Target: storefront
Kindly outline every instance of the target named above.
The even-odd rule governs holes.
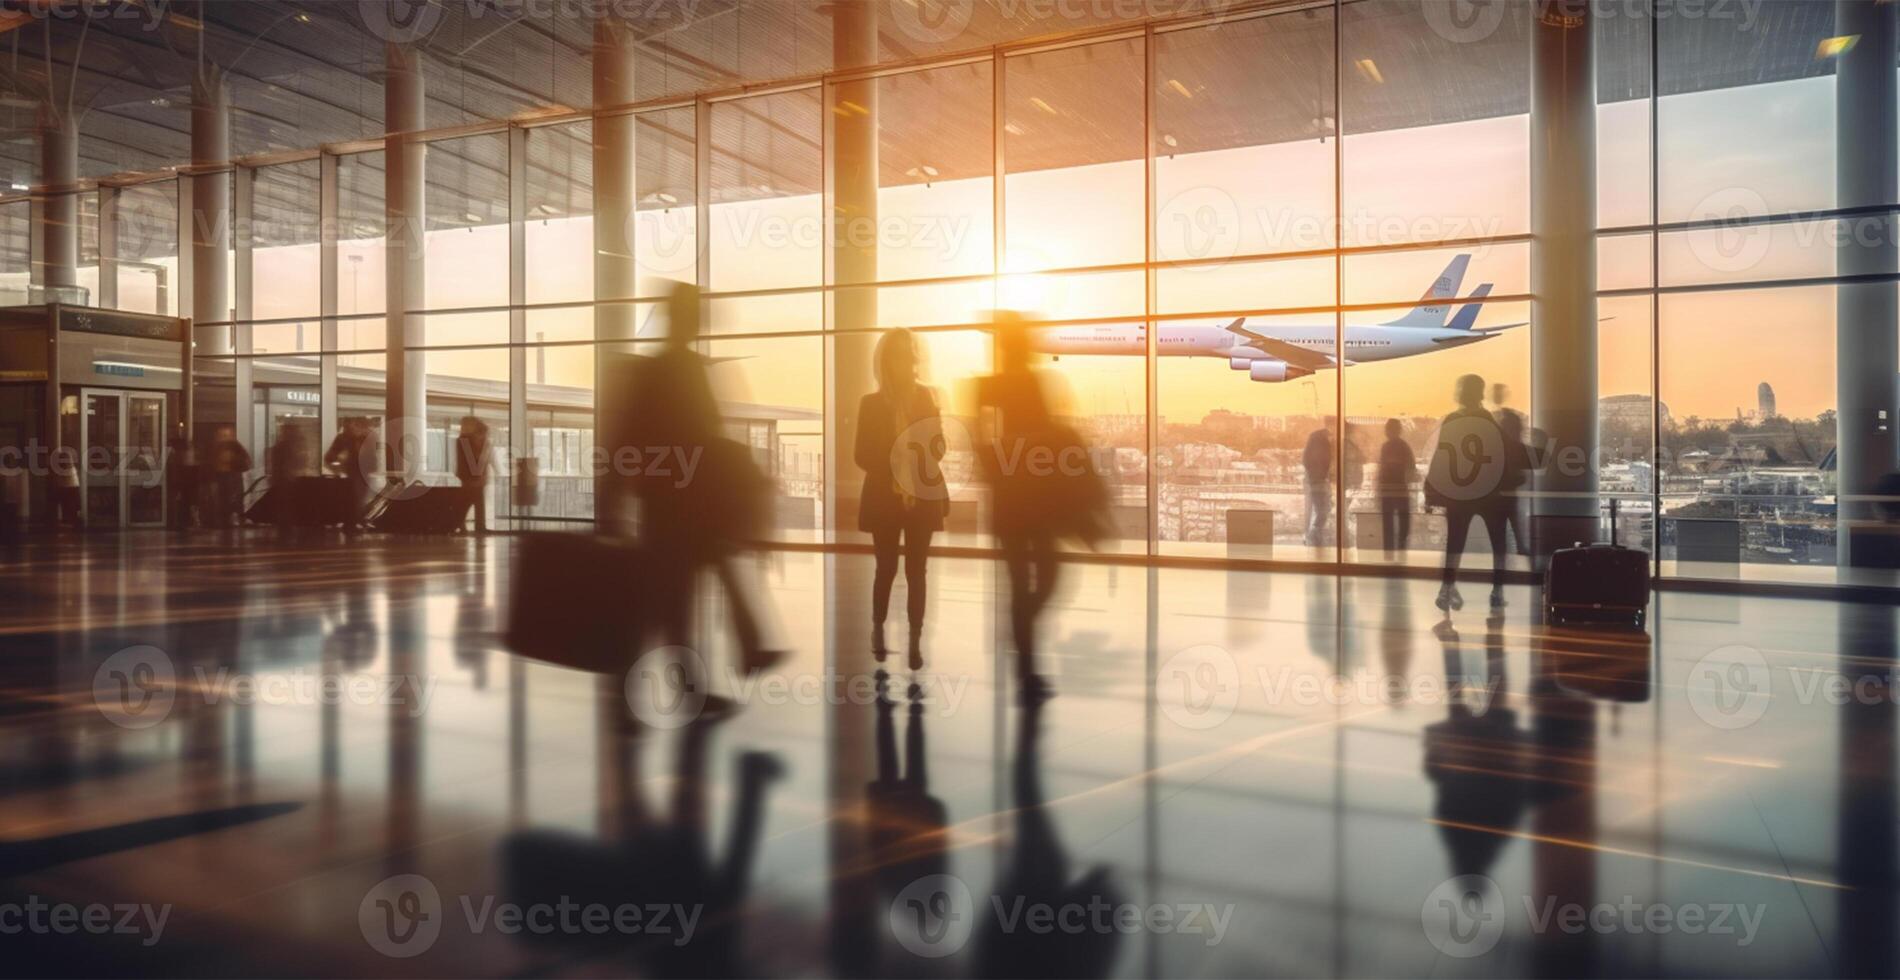
[[[191,431],[189,399],[183,397],[191,384],[188,322],[178,318],[50,304],[39,306],[0,308],[0,466],[14,490],[8,494],[28,522],[45,525],[61,519],[94,527],[160,526],[166,521],[166,449],[172,434]]]

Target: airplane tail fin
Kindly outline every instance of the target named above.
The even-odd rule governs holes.
[[[1472,330],[1483,305],[1476,301],[1482,299],[1489,294],[1493,286],[1490,282],[1479,285],[1467,299],[1466,305],[1461,306],[1448,325],[1448,329],[1467,331]]]
[[[1444,328],[1449,310],[1448,301],[1456,297],[1471,258],[1470,253],[1461,253],[1453,258],[1419,300],[1419,304],[1397,319],[1386,322],[1385,326]]]

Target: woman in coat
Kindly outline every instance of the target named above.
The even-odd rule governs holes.
[[[926,563],[931,536],[943,527],[948,508],[948,489],[939,464],[946,450],[936,392],[918,381],[918,351],[914,335],[909,330],[893,329],[882,334],[876,347],[873,366],[878,388],[860,401],[853,459],[866,474],[860,496],[858,528],[872,536],[875,559],[873,591],[873,652],[880,663],[887,654],[884,626],[901,553],[906,580],[910,670],[922,667],[921,636],[926,608]]]

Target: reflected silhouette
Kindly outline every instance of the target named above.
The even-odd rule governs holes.
[[[706,774],[708,739],[718,722],[702,719],[679,731],[677,765],[670,804],[663,818],[648,809],[637,770],[642,753],[636,743],[624,757],[626,769],[607,775],[616,839],[608,841],[563,831],[529,830],[510,834],[499,844],[504,899],[510,903],[555,905],[564,901],[582,906],[664,905],[698,915],[687,935],[682,920],[670,931],[555,932],[543,935],[524,934],[524,939],[557,947],[625,952],[641,974],[654,976],[735,977],[753,973],[745,964],[743,909],[760,840],[768,785],[784,773],[777,755],[761,752],[742,752],[734,771],[733,809],[723,859],[713,855]]]
[[[1007,929],[1000,910],[1047,908],[1118,906],[1123,902],[1107,865],[1096,865],[1072,881],[1071,861],[1046,805],[1041,780],[1040,752],[1044,704],[1030,701],[1020,715],[1011,773],[1014,832],[1007,863],[998,883],[992,909],[980,909],[978,929],[975,934],[978,976],[995,978],[1018,977],[1101,977],[1107,974],[1119,949],[1120,933],[1112,929],[1049,930],[1041,933],[1025,928]]]
[[[1433,629],[1442,646],[1448,718],[1425,728],[1424,771],[1438,790],[1433,814],[1454,875],[1486,874],[1529,807],[1531,791],[1529,754],[1533,751],[1513,709],[1499,703],[1505,692],[1505,665],[1500,644],[1488,644],[1479,663],[1469,663],[1458,632],[1447,619]]]

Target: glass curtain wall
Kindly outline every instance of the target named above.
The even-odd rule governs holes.
[[[1024,310],[1060,413],[1082,434],[1113,493],[1115,551],[1168,555],[1426,565],[1439,560],[1446,531],[1417,490],[1457,378],[1482,376],[1488,406],[1537,416],[1532,380],[1530,7],[1500,3],[1469,23],[1418,0],[1362,2],[1242,14],[892,67],[874,78],[875,107],[841,96],[837,80],[644,110],[635,121],[634,297],[642,339],[655,339],[647,315],[672,279],[705,288],[704,340],[730,432],[778,481],[774,538],[855,541],[855,530],[821,526],[834,481],[861,478],[849,460],[825,461],[833,351],[869,352],[837,331],[920,330],[927,375],[951,419],[968,421],[970,380],[990,369],[989,309]],[[1834,168],[1848,133],[1836,132],[1838,43],[1827,4],[1764,4],[1752,16],[1650,19],[1638,5],[1597,17],[1598,477],[1603,496],[1620,501],[1623,540],[1655,550],[1665,574],[1828,577],[1836,555],[1833,471],[1838,247],[1868,216],[1890,221],[1894,201],[1840,209]],[[592,122],[581,119],[439,140],[430,146],[426,318],[432,425],[445,443],[462,414],[528,429],[503,441],[532,454],[544,477],[542,499],[519,516],[590,521],[595,379]],[[270,358],[272,372],[309,367],[298,355],[336,356],[335,416],[383,412],[383,219],[381,153],[336,157],[336,201],[320,201],[318,160],[255,171],[259,228],[333,209],[338,233],[333,297],[317,296],[315,230],[256,234],[249,356]],[[844,114],[876,115],[876,282],[839,286],[833,266],[836,149],[826,135]],[[118,189],[118,304],[127,309],[174,309],[176,188],[163,181]],[[985,543],[984,491],[965,475],[954,485],[948,543]],[[846,289],[876,292],[873,326],[835,322]],[[1387,450],[1413,461],[1395,493],[1380,476]],[[1400,342],[1416,326],[1462,333],[1413,351]],[[328,300],[337,317],[331,345],[315,325]],[[310,383],[265,373],[256,382],[265,390]]]

